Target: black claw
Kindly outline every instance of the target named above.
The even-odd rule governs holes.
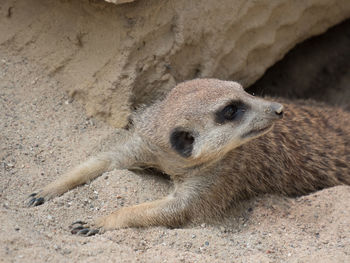
[[[88,223],[79,220],[74,222],[70,225],[70,229],[71,228],[75,225],[79,224],[80,225],[85,225]]]
[[[77,232],[77,235],[84,236],[92,236],[97,234],[98,232],[99,234],[99,229],[95,229],[85,228]]]
[[[37,197],[35,204],[34,202],[34,206],[37,206],[43,204],[45,201],[46,200],[42,197],[38,198]]]
[[[28,206],[37,206],[42,205],[45,201],[46,200],[42,197],[40,197],[38,198],[35,197],[31,198],[28,202]]]
[[[97,234],[101,231],[98,229],[94,229],[90,230],[90,232],[86,235],[88,236],[92,236]]]
[[[36,199],[35,198],[31,198],[33,199],[29,200],[28,204],[28,208],[30,206],[32,206]]]
[[[88,228],[84,228],[77,232],[77,235],[81,235],[85,236],[86,234],[90,232],[90,229]]]
[[[72,234],[76,234],[81,230],[85,228],[82,226],[77,226],[79,227],[74,227],[71,231]]]
[[[33,193],[29,195],[29,197],[33,197],[37,195],[37,193]]]

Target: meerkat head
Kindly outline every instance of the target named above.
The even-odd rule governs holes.
[[[185,162],[194,163],[198,163],[212,159],[219,158],[228,152],[241,145],[268,132],[272,127],[275,121],[282,118],[283,114],[283,106],[279,103],[267,101],[253,96],[244,91],[241,85],[235,82],[212,79],[198,79],[182,83],[176,86],[159,105],[158,113],[152,126],[153,132],[157,136],[156,140],[163,142],[161,144],[168,148],[168,151],[172,152],[181,157]]]

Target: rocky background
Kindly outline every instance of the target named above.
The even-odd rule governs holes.
[[[37,63],[53,78],[60,81],[64,90],[84,105],[88,116],[94,116],[104,120],[117,127],[125,126],[131,110],[142,104],[147,104],[160,97],[179,82],[198,77],[212,77],[237,80],[246,86],[254,83],[267,69],[278,61],[297,44],[306,39],[324,32],[330,27],[350,17],[350,2],[346,0],[289,0],[269,1],[223,0],[219,2],[210,0],[189,1],[185,0],[170,1],[156,0],[147,1],[139,0],[133,2],[116,5],[97,0],[28,0],[24,1],[2,0],[0,22],[0,45]],[[119,3],[127,1],[113,1]]]

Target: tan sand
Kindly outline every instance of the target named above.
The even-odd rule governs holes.
[[[101,148],[109,145],[113,140],[114,129],[102,122],[86,118],[83,108],[64,93],[60,83],[47,76],[39,66],[28,60],[0,49],[0,223],[0,262],[220,262],[350,262],[350,186],[339,186],[295,199],[275,196],[264,196],[248,202],[242,211],[229,215],[218,222],[209,224],[202,222],[176,229],[153,227],[145,229],[126,229],[113,231],[87,238],[70,234],[68,226],[74,221],[80,219],[90,221],[98,216],[105,215],[122,206],[130,205],[158,198],[168,193],[172,186],[170,182],[156,176],[138,175],[131,172],[116,170],[105,174],[89,184],[78,188],[39,207],[27,208],[25,202],[27,196]]]

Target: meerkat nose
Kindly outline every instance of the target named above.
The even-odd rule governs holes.
[[[276,114],[279,118],[282,118],[283,116],[283,109],[284,109],[283,105],[275,102],[273,102],[272,104],[271,102],[270,109],[271,107],[271,112]]]

